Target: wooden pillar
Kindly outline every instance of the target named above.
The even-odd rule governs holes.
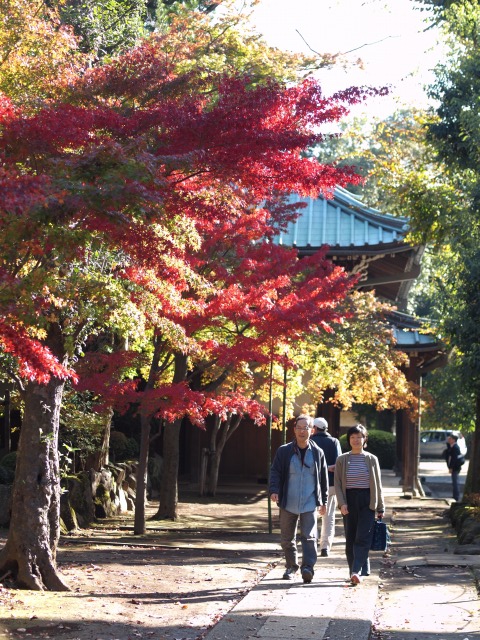
[[[324,394],[324,402],[317,405],[317,413],[316,417],[322,417],[326,419],[328,424],[328,432],[334,437],[338,438],[340,435],[340,409],[331,403],[326,401],[328,398],[333,396],[333,391],[327,390]]]
[[[396,414],[396,455],[395,470],[396,474],[400,476],[400,480],[399,484],[403,484],[403,480],[402,476],[403,472],[403,461],[404,457],[403,446],[403,422],[402,411],[398,410]]]
[[[419,478],[418,472],[419,458],[419,425],[418,418],[412,419],[406,411],[401,411],[402,449],[402,475],[403,491],[406,496],[423,496],[424,494]],[[419,362],[417,354],[411,353],[409,356],[409,366],[406,375],[408,380],[415,383],[419,389],[420,375],[417,366]]]
[[[406,411],[402,410],[401,414],[402,428],[402,432],[403,436],[402,441],[402,483],[404,494],[412,496],[415,495],[414,489],[415,487],[415,472],[414,441],[415,431],[414,426],[408,416]]]

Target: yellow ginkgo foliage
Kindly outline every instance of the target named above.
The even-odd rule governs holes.
[[[0,92],[4,93],[15,103],[33,107],[39,99],[54,97],[59,78],[65,80],[80,67],[80,58],[77,52],[76,40],[71,27],[62,25],[55,10],[48,7],[43,0],[0,0]]]

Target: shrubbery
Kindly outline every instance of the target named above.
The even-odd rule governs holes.
[[[0,466],[0,484],[7,485],[12,484],[14,479],[14,472],[1,465]]]
[[[394,434],[379,430],[369,430],[367,450],[378,457],[381,469],[393,469],[396,458],[396,438]],[[347,440],[346,433],[339,438],[343,453],[350,450]]]
[[[16,463],[17,453],[16,451],[6,454],[0,461],[0,484],[12,484],[14,479]]]
[[[4,467],[7,469],[12,470],[10,471],[15,472],[17,456],[17,452],[16,451],[12,451],[4,456],[3,457],[0,461],[0,466]]]
[[[139,453],[139,445],[134,438],[128,438],[124,433],[117,431],[112,431],[110,435],[110,456],[114,462],[118,462],[137,458]]]

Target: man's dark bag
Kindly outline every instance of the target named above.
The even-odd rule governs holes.
[[[390,537],[387,525],[383,520],[377,519],[374,524],[373,531],[372,540],[371,544],[370,549],[374,551],[386,551],[387,547],[390,542]]]

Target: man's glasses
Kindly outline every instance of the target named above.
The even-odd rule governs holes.
[[[301,431],[308,431],[309,429],[309,427],[303,427],[295,426],[295,429]]]

